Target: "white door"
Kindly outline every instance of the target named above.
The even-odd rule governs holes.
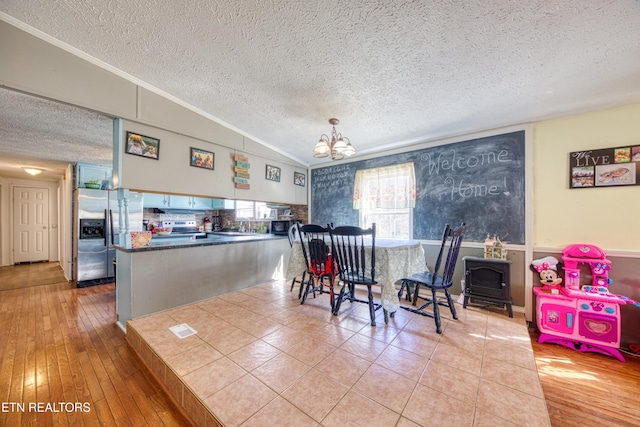
[[[14,199],[13,232],[14,240],[14,263],[41,261],[49,261],[49,190],[45,188],[21,187],[14,187],[13,193]]]

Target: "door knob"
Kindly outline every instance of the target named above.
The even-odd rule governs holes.
[[[43,226],[43,229],[47,229],[47,226]]]

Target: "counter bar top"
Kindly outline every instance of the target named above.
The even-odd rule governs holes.
[[[164,239],[152,240],[151,245],[137,248],[126,248],[116,245],[113,247],[120,251],[130,253],[162,250],[204,246],[218,245],[267,240],[277,240],[288,239],[288,236],[282,236],[269,234],[249,233],[229,233],[222,232],[218,233],[207,233],[207,238],[201,239],[175,241],[172,239]]]
[[[284,279],[284,268],[288,263],[291,247],[287,236],[276,236],[268,234],[245,233],[238,235],[220,234],[204,239],[177,241],[152,241],[151,246],[133,249],[117,248],[116,288],[116,310],[119,325],[124,331],[127,320],[204,300],[216,296],[276,280]]]

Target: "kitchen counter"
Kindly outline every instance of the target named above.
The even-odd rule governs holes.
[[[287,236],[281,236],[269,234],[229,232],[215,232],[213,233],[207,233],[207,238],[195,239],[192,240],[184,236],[179,237],[163,236],[153,237],[150,246],[135,248],[126,248],[116,245],[115,248],[119,251],[130,253],[137,252],[152,251],[192,247],[231,244],[245,242],[273,240],[288,240]]]
[[[276,280],[283,279],[291,250],[288,237],[268,234],[223,232],[209,234],[206,239],[178,240],[169,238],[153,239],[151,246],[131,249],[116,246],[116,309],[118,325],[124,330],[128,320],[207,299],[216,296]]]

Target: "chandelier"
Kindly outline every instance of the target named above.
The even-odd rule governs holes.
[[[335,125],[339,124],[339,120],[335,118],[330,118],[329,122],[332,126],[331,136],[330,137],[325,134],[322,134],[314,149],[314,157],[319,158],[326,157],[330,155],[332,160],[340,160],[353,155],[357,153],[351,144],[349,139],[336,132]]]

